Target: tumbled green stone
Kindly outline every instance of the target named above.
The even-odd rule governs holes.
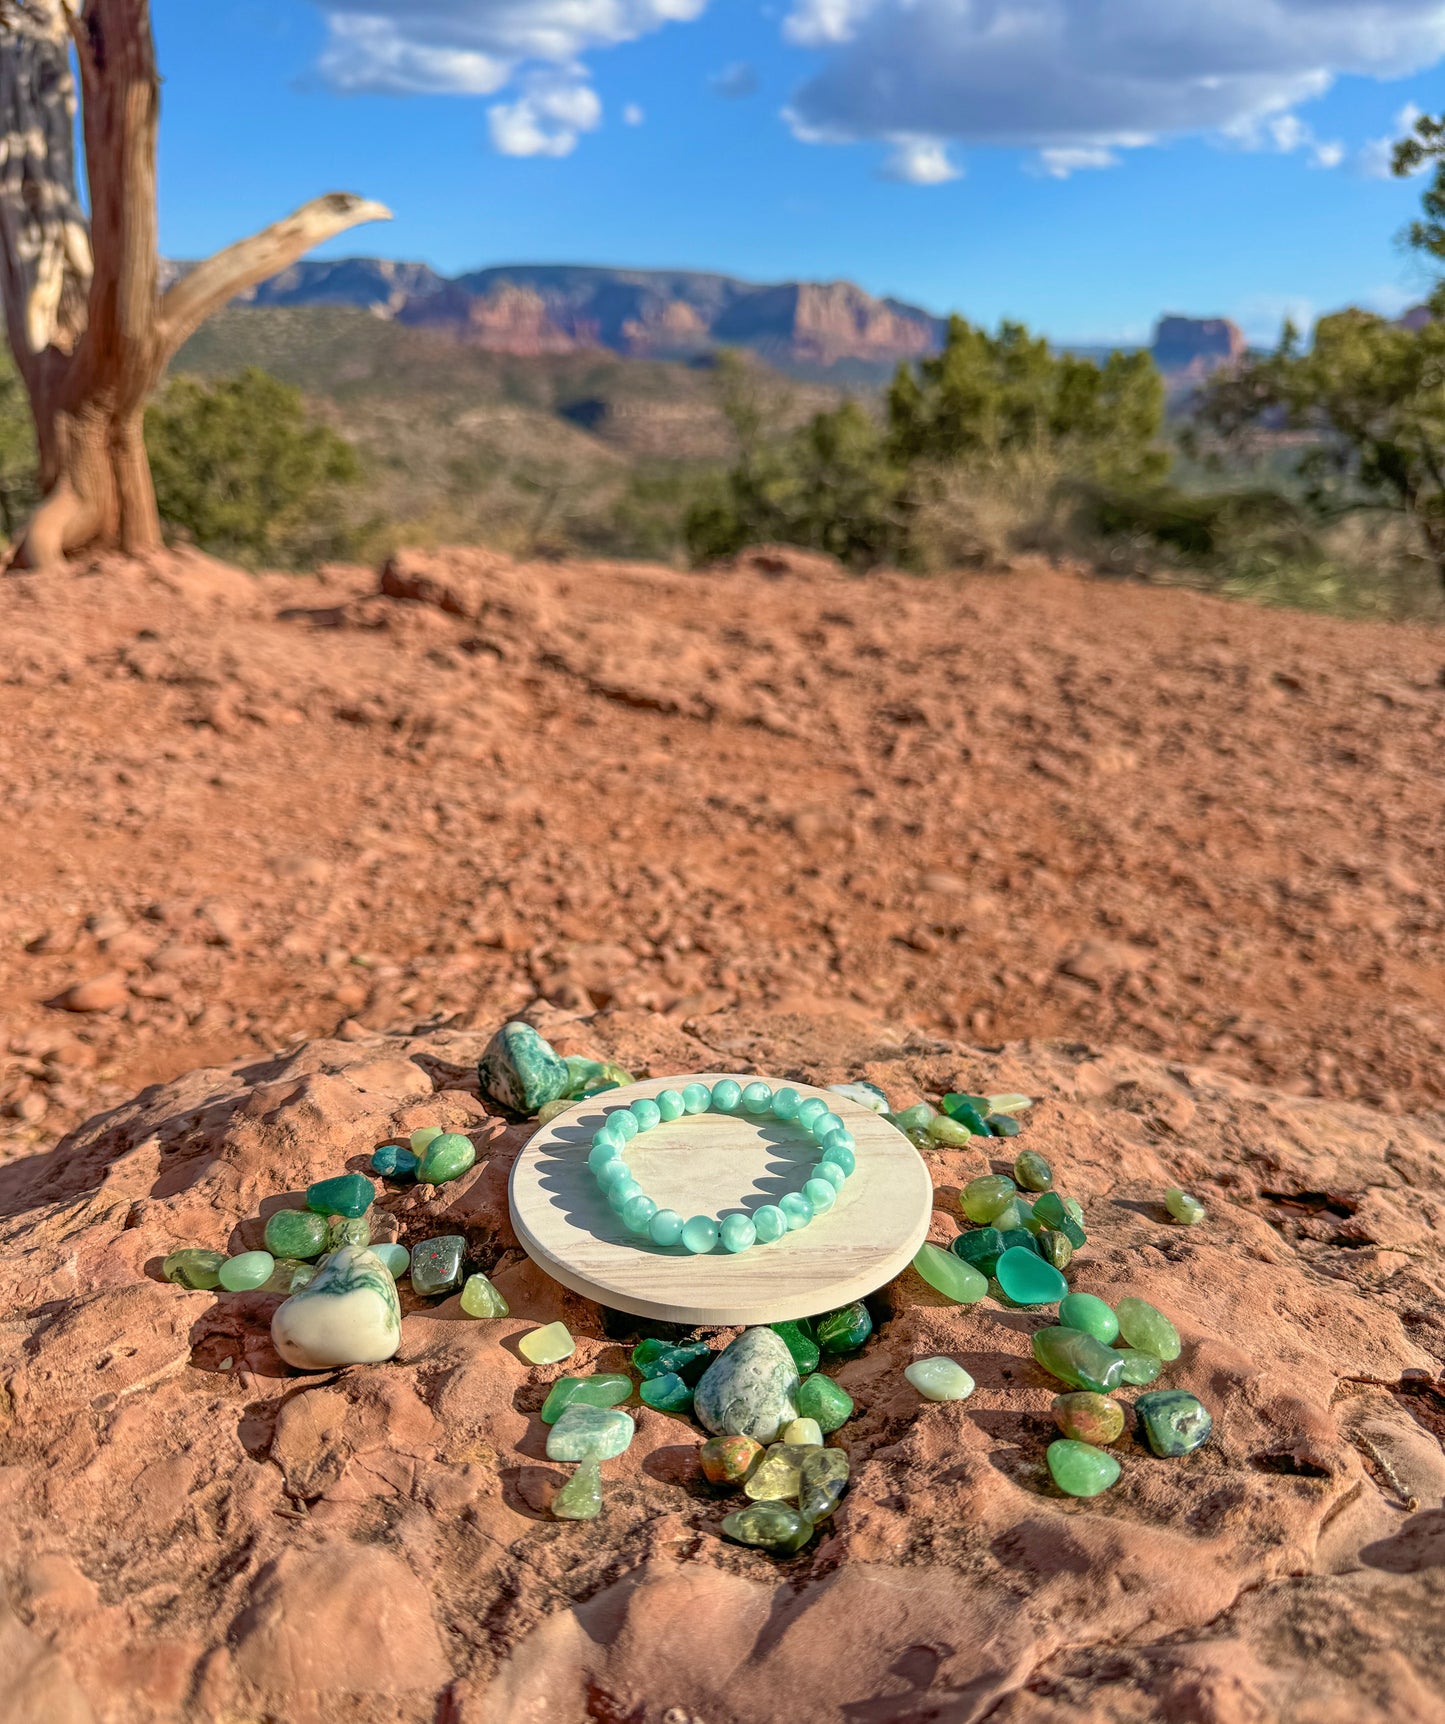
[[[928,1124],[935,1115],[936,1110],[927,1102],[920,1102],[905,1109],[893,1116],[893,1123],[906,1134],[925,1131]]]
[[[441,1135],[429,1144],[418,1165],[416,1176],[417,1182],[437,1185],[453,1181],[472,1168],[476,1160],[476,1148],[470,1137],[461,1133],[449,1132]]]
[[[1035,1242],[1035,1235],[1025,1228],[998,1229],[1004,1252],[1010,1249],[1021,1249],[1033,1254],[1038,1254]]]
[[[972,1265],[986,1276],[991,1275],[998,1257],[1005,1248],[997,1229],[990,1226],[985,1226],[961,1232],[952,1242],[951,1248],[955,1255]]]
[[[1131,1386],[1145,1386],[1157,1379],[1163,1368],[1162,1361],[1153,1355],[1136,1349],[1122,1348],[1116,1349],[1124,1362],[1120,1383]]]
[[[325,1249],[332,1252],[346,1245],[356,1245],[366,1249],[370,1244],[370,1226],[365,1216],[353,1218],[338,1215],[328,1218]]]
[[[759,1501],[726,1517],[720,1527],[725,1536],[739,1543],[764,1550],[776,1555],[791,1555],[801,1549],[811,1535],[813,1525],[798,1510],[783,1502]]]
[[[540,1365],[556,1363],[572,1356],[576,1349],[575,1341],[565,1324],[559,1320],[535,1329],[522,1336],[517,1343],[519,1354],[530,1363]]]
[[[306,1209],[326,1218],[334,1214],[354,1218],[365,1214],[375,1197],[375,1189],[370,1180],[355,1172],[320,1180],[308,1187],[306,1194]]]
[[[538,1125],[545,1125],[569,1110],[574,1105],[574,1099],[569,1097],[562,1097],[547,1103],[539,1108],[535,1117]]]
[[[805,1416],[799,1416],[784,1427],[780,1434],[780,1439],[784,1444],[822,1446],[824,1433],[816,1420]]]
[[[1030,1249],[1014,1246],[1003,1252],[996,1265],[995,1276],[1006,1295],[1018,1306],[1035,1306],[1054,1303],[1067,1293],[1067,1282],[1061,1273]]]
[[[1046,1159],[1036,1151],[1024,1150],[1014,1162],[1013,1175],[1018,1185],[1023,1189],[1042,1193],[1050,1189],[1052,1182],[1052,1170]]]
[[[1083,1292],[1071,1292],[1061,1301],[1058,1315],[1060,1325],[1084,1331],[1094,1336],[1106,1345],[1111,1344],[1117,1339],[1120,1329],[1119,1320],[1112,1308],[1103,1300],[1094,1295]]]
[[[638,1343],[630,1356],[632,1365],[644,1380],[662,1377],[670,1373],[678,1375],[690,1386],[695,1384],[713,1360],[714,1354],[706,1342],[672,1342],[650,1337]]]
[[[1162,1457],[1182,1456],[1203,1445],[1212,1433],[1212,1416],[1195,1395],[1179,1388],[1140,1395],[1135,1402],[1135,1412],[1145,1439],[1155,1454]]]
[[[704,1476],[713,1484],[736,1484],[744,1482],[766,1454],[763,1445],[746,1436],[725,1434],[711,1437],[700,1445],[699,1457]]]
[[[1021,1127],[1018,1120],[1007,1114],[991,1113],[985,1116],[985,1123],[992,1135],[999,1138],[1013,1138],[1020,1134]]]
[[[1029,1109],[1033,1104],[1031,1098],[1017,1093],[1006,1093],[987,1097],[987,1112],[1000,1115],[1013,1116]]]
[[[580,1098],[585,1091],[605,1080],[606,1067],[602,1062],[576,1055],[562,1057],[567,1071],[567,1085],[563,1098]]]
[[[591,1376],[568,1376],[560,1378],[552,1386],[538,1416],[545,1424],[554,1424],[564,1409],[575,1402],[609,1409],[626,1400],[631,1392],[632,1384],[630,1377],[622,1374],[596,1374]]]
[[[269,1251],[258,1250],[241,1253],[226,1259],[218,1271],[219,1285],[226,1290],[235,1292],[259,1289],[269,1278],[275,1268],[275,1259]]]
[[[1117,1457],[1084,1442],[1062,1438],[1051,1443],[1046,1452],[1046,1460],[1055,1484],[1066,1494],[1081,1498],[1091,1498],[1110,1488],[1120,1476],[1121,1467]]]
[[[934,1116],[924,1128],[927,1136],[931,1141],[955,1147],[968,1144],[975,1134],[966,1119],[956,1118],[946,1113],[941,1113]]]
[[[964,1400],[974,1391],[975,1383],[971,1375],[951,1358],[937,1356],[912,1362],[905,1369],[904,1374],[909,1384],[928,1400],[938,1402]]]
[[[551,1512],[555,1518],[574,1520],[591,1520],[599,1514],[602,1506],[602,1485],[599,1460],[594,1454],[582,1461],[572,1476],[553,1498]]]
[[[1014,1201],[1017,1189],[1014,1181],[1006,1175],[985,1175],[969,1181],[961,1195],[961,1209],[969,1220],[982,1224],[992,1223],[997,1215]]]
[[[1034,1248],[1043,1259],[1061,1271],[1068,1266],[1074,1254],[1074,1246],[1065,1233],[1055,1229],[1043,1228],[1034,1238]]]
[[[1179,1358],[1181,1343],[1177,1330],[1167,1317],[1146,1301],[1132,1297],[1119,1299],[1116,1309],[1121,1333],[1128,1346],[1150,1354],[1166,1363]]]
[[[627,1449],[636,1430],[632,1416],[618,1408],[603,1408],[575,1401],[563,1409],[549,1431],[546,1442],[546,1453],[549,1460],[579,1461],[591,1456],[600,1460],[614,1457]]]
[[[276,1259],[271,1273],[258,1290],[288,1295],[297,1289],[297,1275],[300,1270],[308,1272],[299,1285],[305,1285],[309,1279],[314,1277],[316,1266],[312,1263],[282,1257]]]
[[[847,1455],[839,1448],[810,1448],[805,1450],[800,1472],[798,1507],[804,1518],[815,1524],[831,1515],[847,1488],[850,1469]]]
[[[776,1442],[768,1447],[765,1457],[744,1484],[745,1495],[754,1500],[795,1500],[799,1491],[803,1459],[810,1451],[808,1446]]]
[[[415,1245],[411,1250],[410,1273],[414,1292],[424,1296],[434,1296],[450,1292],[461,1284],[466,1239],[459,1235],[447,1235],[430,1238]]]
[[[468,1276],[462,1288],[460,1302],[461,1308],[468,1316],[478,1319],[493,1319],[510,1315],[510,1308],[505,1298],[485,1274],[477,1272]]]
[[[913,1266],[924,1281],[955,1303],[972,1304],[983,1298],[988,1288],[987,1277],[972,1264],[926,1241],[913,1260]]]
[[[1033,1204],[1032,1213],[1035,1219],[1043,1223],[1046,1228],[1063,1232],[1077,1251],[1086,1242],[1086,1236],[1080,1220],[1076,1219],[1075,1211],[1082,1215],[1079,1205],[1073,1200],[1062,1199],[1055,1191],[1044,1192]]]
[[[1183,1225],[1197,1225],[1206,1219],[1207,1212],[1203,1202],[1178,1188],[1171,1188],[1165,1192],[1165,1206],[1172,1218]]]
[[[442,1135],[444,1128],[437,1126],[428,1126],[415,1129],[409,1135],[409,1146],[414,1155],[419,1158],[424,1152],[427,1146],[437,1137]]]
[[[812,1327],[807,1319],[781,1321],[769,1325],[785,1342],[800,1375],[804,1375],[815,1370],[820,1360],[820,1349],[812,1334]]]
[[[374,1244],[370,1248],[375,1256],[379,1258],[392,1275],[394,1280],[399,1280],[409,1270],[410,1254],[408,1248],[396,1242],[382,1242]]]
[[[385,1144],[376,1149],[371,1158],[371,1165],[374,1172],[383,1177],[399,1181],[414,1178],[419,1159],[410,1149],[396,1144]]]
[[[567,1064],[532,1026],[513,1020],[497,1030],[480,1058],[478,1069],[481,1091],[516,1113],[531,1114],[546,1103],[565,1094],[570,1080]]]
[[[1113,1443],[1123,1433],[1125,1422],[1124,1409],[1118,1402],[1104,1395],[1087,1391],[1075,1391],[1056,1396],[1052,1403],[1052,1411],[1057,1425],[1065,1437],[1098,1446]]]
[[[168,1281],[193,1290],[212,1290],[219,1286],[220,1269],[226,1261],[226,1253],[200,1248],[184,1248],[165,1256],[162,1266],[163,1277]]]
[[[803,1380],[794,1397],[799,1416],[813,1419],[825,1435],[839,1429],[854,1412],[854,1403],[850,1395],[829,1377],[814,1373]]]
[[[864,1344],[873,1331],[873,1322],[866,1306],[861,1300],[812,1320],[812,1329],[818,1345],[823,1353],[839,1353],[854,1350]]]
[[[1062,1327],[1047,1327],[1035,1332],[1031,1342],[1034,1358],[1045,1370],[1074,1387],[1107,1394],[1121,1383],[1124,1362],[1118,1353],[1085,1332]]]
[[[671,1413],[686,1412],[692,1406],[693,1390],[677,1373],[669,1373],[645,1379],[640,1386],[639,1395],[644,1404],[656,1410]]]
[[[989,1098],[980,1095],[956,1092],[948,1092],[941,1097],[941,1105],[944,1111],[952,1115],[970,1111],[982,1115],[989,1111]]]

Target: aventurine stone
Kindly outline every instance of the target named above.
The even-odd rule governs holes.
[[[1022,1189],[1040,1192],[1048,1191],[1052,1184],[1052,1170],[1046,1159],[1036,1151],[1026,1150],[1019,1155],[1014,1164],[1013,1175],[1017,1183]]]
[[[1124,1409],[1118,1402],[1104,1395],[1086,1391],[1077,1391],[1055,1396],[1051,1408],[1055,1421],[1065,1438],[1096,1446],[1114,1443],[1123,1432],[1125,1423]]]
[[[602,1506],[602,1486],[599,1459],[594,1455],[584,1459],[564,1486],[558,1492],[551,1503],[551,1512],[555,1518],[574,1520],[591,1520],[599,1514]]]
[[[1130,1348],[1115,1349],[1124,1363],[1120,1381],[1122,1385],[1144,1386],[1156,1380],[1162,1372],[1163,1363],[1152,1354]]]
[[[698,1381],[694,1398],[694,1413],[704,1428],[716,1434],[748,1435],[763,1443],[773,1442],[784,1425],[800,1414],[795,1399],[800,1379],[785,1341],[767,1326],[745,1329],[713,1362]]]
[[[325,1218],[310,1211],[283,1209],[272,1214],[266,1222],[264,1236],[266,1248],[277,1258],[309,1259],[318,1255],[327,1248],[328,1226]]]
[[[1059,1302],[1059,1322],[1063,1326],[1085,1331],[1107,1345],[1111,1344],[1118,1338],[1120,1325],[1116,1314],[1105,1301],[1092,1294],[1080,1292],[1072,1292]]]
[[[640,1386],[639,1395],[644,1404],[656,1410],[669,1413],[684,1413],[692,1406],[693,1390],[680,1375],[671,1372],[645,1379]]]
[[[564,1409],[549,1431],[546,1443],[546,1455],[551,1460],[578,1461],[591,1457],[601,1460],[621,1454],[630,1446],[636,1427],[631,1416],[618,1408],[602,1408],[575,1401]]]
[[[1201,1201],[1178,1188],[1171,1188],[1165,1192],[1165,1205],[1168,1212],[1174,1220],[1185,1225],[1196,1225],[1206,1220],[1207,1210]]]
[[[811,1331],[812,1326],[804,1319],[782,1321],[771,1324],[771,1328],[782,1337],[800,1374],[804,1375],[815,1370],[820,1360],[820,1348]]]
[[[952,1253],[925,1242],[913,1261],[913,1266],[924,1281],[955,1303],[972,1304],[983,1298],[988,1288],[987,1277],[972,1264],[961,1260]]]
[[[577,1403],[604,1408],[614,1407],[627,1399],[632,1389],[631,1379],[627,1375],[601,1373],[585,1377],[568,1376],[558,1379],[553,1385],[540,1411],[540,1420],[549,1425],[555,1423],[567,1406]]]
[[[811,1374],[800,1384],[795,1397],[798,1416],[813,1419],[825,1435],[839,1429],[854,1412],[854,1403],[850,1395],[834,1381],[820,1374]]]
[[[485,1274],[478,1272],[468,1276],[462,1290],[460,1302],[462,1310],[469,1316],[479,1319],[493,1319],[510,1315],[510,1308],[505,1298]]]
[[[1031,1250],[1016,1246],[1005,1250],[998,1260],[994,1273],[1005,1294],[1016,1304],[1022,1306],[1035,1306],[1053,1303],[1064,1297],[1068,1290],[1067,1282],[1061,1273]]]
[[[430,1297],[448,1293],[460,1285],[465,1251],[465,1239],[460,1235],[445,1235],[424,1240],[412,1248],[410,1268],[412,1287],[417,1294]]]
[[[494,1035],[480,1058],[478,1069],[481,1091],[516,1113],[533,1114],[546,1103],[565,1095],[569,1085],[568,1065],[533,1027],[515,1020],[503,1025]]]
[[[325,1259],[312,1281],[277,1307],[270,1329],[276,1350],[287,1363],[302,1370],[321,1370],[354,1363],[373,1363],[392,1358],[400,1344],[401,1314],[394,1281],[382,1261],[366,1248],[346,1245]]]
[[[722,1435],[709,1438],[700,1446],[699,1457],[704,1476],[713,1484],[730,1485],[744,1482],[764,1457],[765,1451],[762,1445],[751,1438],[739,1435]]]
[[[1082,1498],[1094,1497],[1111,1487],[1120,1475],[1121,1468],[1117,1457],[1087,1443],[1064,1438],[1051,1442],[1045,1454],[1051,1475],[1059,1489],[1069,1495]]]
[[[834,1353],[850,1351],[862,1346],[874,1330],[871,1316],[862,1301],[858,1301],[814,1319],[811,1326],[821,1352]]]
[[[258,1250],[238,1254],[225,1260],[219,1271],[219,1284],[221,1288],[234,1292],[256,1290],[263,1286],[274,1270],[275,1260],[270,1251]]]
[[[1119,1354],[1086,1332],[1062,1327],[1046,1327],[1034,1333],[1031,1344],[1034,1358],[1046,1371],[1074,1387],[1105,1394],[1121,1384],[1124,1362]]]
[[[796,1509],[783,1502],[761,1501],[752,1503],[746,1508],[726,1517],[722,1523],[722,1533],[734,1541],[779,1555],[793,1555],[806,1543],[812,1531],[811,1523]]]
[[[542,1365],[559,1362],[571,1356],[576,1351],[576,1344],[565,1324],[559,1321],[530,1331],[518,1340],[518,1352],[532,1364]],[[552,1458],[578,1458],[558,1456]]]
[[[850,1469],[847,1456],[840,1448],[818,1448],[806,1449],[801,1466],[798,1505],[803,1517],[814,1524],[831,1515],[847,1488]]]
[[[1146,1301],[1131,1297],[1119,1299],[1116,1309],[1121,1334],[1129,1346],[1150,1354],[1164,1362],[1174,1361],[1180,1356],[1181,1344],[1177,1330],[1167,1317]]]
[[[1212,1433],[1212,1416],[1196,1396],[1184,1390],[1172,1389],[1142,1395],[1135,1401],[1135,1411],[1143,1434],[1153,1452],[1162,1457],[1182,1456],[1203,1445]]]
[[[462,1133],[448,1132],[440,1135],[431,1141],[421,1158],[417,1168],[416,1177],[418,1183],[441,1184],[454,1180],[471,1169],[476,1160],[476,1149],[471,1139]]]
[[[936,1402],[956,1401],[965,1399],[974,1391],[975,1383],[971,1375],[953,1360],[942,1355],[911,1362],[905,1369],[904,1374],[909,1383],[928,1400]]]
[[[707,1343],[674,1343],[650,1337],[638,1343],[631,1355],[631,1362],[642,1378],[647,1379],[664,1376],[670,1373],[678,1375],[690,1385],[695,1385],[714,1357]]]
[[[197,1248],[184,1248],[166,1256],[161,1267],[166,1280],[193,1290],[212,1290],[218,1287],[220,1270],[226,1261],[226,1255],[222,1252]]]
[[[306,1195],[306,1209],[324,1217],[338,1215],[355,1218],[365,1214],[375,1197],[375,1189],[370,1180],[357,1173],[348,1173],[319,1181],[308,1187]]]

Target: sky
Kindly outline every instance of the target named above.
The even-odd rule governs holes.
[[[1423,296],[1427,283],[1397,241],[1421,188],[1388,176],[1389,145],[1420,111],[1445,111],[1445,0],[740,0],[290,0],[151,0],[163,85],[160,161],[161,246],[173,258],[202,256],[325,190],[353,190],[388,204],[395,220],[354,230],[319,253],[420,259],[449,274],[496,264],[547,261],[716,270],[754,280],[837,279],[986,324],[1013,317],[1060,341],[1144,341],[1160,313],[1234,317],[1254,342],[1272,341],[1285,314],[1301,321],[1350,303],[1394,314]]]

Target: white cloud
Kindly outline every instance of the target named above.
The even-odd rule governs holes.
[[[1309,124],[1291,111],[1271,115],[1246,117],[1221,129],[1226,140],[1244,149],[1285,154],[1302,154],[1310,166],[1328,169],[1339,167],[1346,157],[1345,145],[1337,141],[1319,139]]]
[[[636,102],[625,104],[621,116],[624,124],[632,127],[641,126],[645,119],[645,112]]]
[[[534,80],[515,102],[491,106],[487,115],[492,144],[501,154],[519,157],[562,157],[572,153],[582,132],[595,130],[601,122],[601,103],[594,90],[581,83],[556,83]]]
[[[894,140],[894,147],[880,169],[882,177],[903,183],[924,186],[938,185],[958,179],[962,171],[949,160],[944,143],[936,139],[903,135]]]
[[[733,62],[708,79],[709,85],[715,93],[729,99],[742,99],[755,94],[758,88],[758,75],[755,67],[750,62]]]
[[[327,82],[346,93],[383,90],[394,93],[492,94],[506,82],[512,70],[511,60],[477,51],[409,40],[394,23],[386,19],[350,14],[328,14],[328,40],[318,66]]]
[[[1387,180],[1393,177],[1393,157],[1397,142],[1412,131],[1421,115],[1421,110],[1412,102],[1406,104],[1395,117],[1395,129],[1392,134],[1369,140],[1359,150],[1356,160],[1357,169],[1364,177]],[[1423,171],[1426,164],[1416,171]]]
[[[1120,159],[1114,149],[1100,145],[1046,147],[1039,152],[1037,171],[1049,177],[1062,180],[1079,171],[1112,167],[1119,164]]]

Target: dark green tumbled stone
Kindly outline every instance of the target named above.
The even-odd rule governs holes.
[[[1212,1416],[1195,1395],[1187,1391],[1172,1389],[1139,1396],[1135,1403],[1135,1411],[1144,1437],[1155,1454],[1162,1457],[1178,1457],[1193,1451],[1208,1441],[1212,1433]]]
[[[1020,1134],[1021,1127],[1017,1119],[1010,1115],[1000,1114],[987,1114],[985,1118],[985,1123],[993,1135],[1000,1138],[1013,1138]]]
[[[1118,1353],[1087,1333],[1063,1327],[1046,1327],[1034,1333],[1031,1344],[1034,1358],[1046,1371],[1074,1387],[1106,1395],[1121,1384],[1124,1361]]]
[[[1021,1228],[1008,1228],[1000,1232],[1003,1250],[1017,1248],[1026,1250],[1037,1255],[1036,1236],[1028,1230]]]
[[[669,1372],[662,1375],[644,1379],[640,1386],[639,1395],[644,1404],[656,1410],[671,1413],[681,1413],[690,1410],[693,1400],[693,1388],[674,1372]]]
[[[466,1240],[461,1235],[447,1235],[427,1239],[411,1248],[410,1275],[413,1291],[424,1296],[434,1296],[452,1291],[461,1283]]]
[[[986,1137],[991,1135],[985,1119],[988,1104],[986,1098],[950,1094],[943,1098],[942,1105],[945,1113],[952,1119],[965,1126],[972,1135]]]
[[[1124,1361],[1121,1383],[1133,1386],[1144,1386],[1156,1380],[1163,1370],[1162,1362],[1151,1354],[1132,1348],[1115,1349]]]
[[[986,1275],[992,1275],[998,1257],[1006,1247],[997,1229],[991,1226],[984,1226],[963,1232],[956,1236],[951,1247],[954,1253]]]
[[[530,1114],[566,1093],[570,1082],[567,1064],[532,1026],[515,1020],[498,1028],[481,1057],[478,1068],[481,1091],[514,1112]]]
[[[306,1209],[322,1216],[338,1215],[353,1218],[364,1215],[375,1198],[375,1188],[369,1180],[357,1173],[348,1173],[319,1181],[308,1187],[306,1195]]]
[[[778,1321],[769,1326],[781,1336],[788,1348],[801,1377],[817,1369],[820,1358],[820,1349],[811,1332],[811,1325],[807,1319]]]
[[[861,1300],[812,1320],[818,1347],[824,1352],[835,1353],[850,1351],[862,1346],[873,1331],[872,1318]]]
[[[638,1343],[631,1354],[631,1363],[645,1381],[674,1373],[690,1386],[695,1384],[713,1361],[714,1355],[706,1342],[675,1343],[656,1338],[648,1338]]]
[[[276,1258],[311,1259],[328,1248],[328,1224],[325,1218],[309,1211],[283,1209],[273,1213],[267,1220],[263,1236],[266,1249]]]
[[[1052,1186],[1052,1170],[1046,1159],[1036,1151],[1025,1150],[1017,1158],[1013,1167],[1013,1177],[1022,1189],[1043,1193]],[[1009,1118],[1009,1122],[1017,1131],[1017,1122],[1005,1115],[999,1118]]]
[[[419,1158],[407,1147],[394,1144],[386,1144],[377,1148],[372,1155],[371,1164],[373,1171],[382,1177],[399,1181],[414,1178]]]
[[[794,1396],[799,1416],[814,1419],[825,1435],[839,1429],[854,1412],[854,1403],[850,1395],[834,1381],[816,1372],[804,1379]]]

